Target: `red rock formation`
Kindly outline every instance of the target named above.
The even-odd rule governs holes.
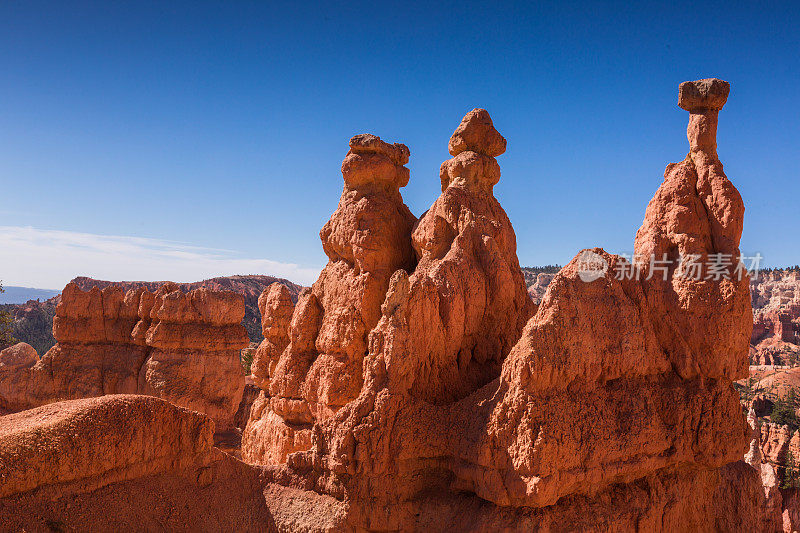
[[[777,342],[763,342],[754,347],[751,344],[750,353],[750,359],[751,365],[758,366],[773,366],[786,367],[800,363],[800,345],[791,343]]]
[[[441,164],[442,194],[420,220],[412,235],[412,240],[419,263],[409,279],[407,319],[409,329],[405,333],[409,344],[401,349],[415,354],[416,362],[403,370],[409,372],[407,387],[412,396],[434,403],[448,403],[464,397],[498,376],[502,361],[518,338],[522,327],[533,311],[516,254],[516,237],[507,215],[493,195],[493,188],[500,178],[500,169],[495,157],[505,152],[506,141],[495,129],[487,112],[482,109],[475,109],[466,115],[450,139],[449,150],[454,157]]]
[[[186,294],[169,286],[164,286],[155,293],[148,317],[142,317],[132,334],[135,341],[140,342],[137,334],[147,325],[144,341],[148,349],[148,356],[139,374],[138,392],[164,398],[178,405],[206,413],[216,421],[220,429],[233,427],[233,417],[238,407],[244,386],[239,358],[240,350],[247,345],[246,331],[241,324],[244,313],[243,298],[235,293],[210,291],[204,288],[194,290]],[[148,301],[143,295],[140,305],[140,317]]]
[[[667,167],[664,182],[648,207],[643,225],[636,234],[635,251],[645,276],[653,274],[652,283],[645,285],[649,309],[656,314],[651,319],[661,344],[669,348],[670,363],[683,378],[696,376],[725,377],[746,376],[747,361],[739,357],[749,341],[752,324],[747,275],[740,275],[734,270],[740,259],[738,247],[742,229],[744,207],[739,193],[725,175],[716,152],[717,114],[728,97],[729,87],[726,82],[713,79],[681,84],[678,104],[691,113],[687,134],[691,149],[685,160]],[[728,267],[724,274],[728,279],[693,279],[677,260],[694,256],[705,265],[715,253]],[[667,280],[663,280],[659,272],[651,272],[650,257],[660,261],[665,256],[671,265]],[[675,314],[663,312],[668,309],[681,310]]]
[[[54,529],[82,531],[159,530],[224,530],[269,531],[275,528],[255,472],[212,447],[214,423],[204,415],[174,406],[160,399],[144,396],[115,395],[55,403],[0,418],[0,523],[5,531],[46,531]]]
[[[238,293],[244,297],[245,305],[245,316],[243,323],[254,343],[260,341],[257,334],[260,318],[258,307],[258,298],[265,288],[274,283],[279,283],[285,286],[291,295],[292,301],[296,301],[298,295],[302,287],[285,279],[264,275],[233,275],[235,276],[218,277],[190,283],[176,283],[164,281],[151,282],[135,281],[114,282],[83,277],[76,277],[71,281],[83,290],[88,291],[95,287],[102,289],[109,287],[116,287],[125,290],[144,288],[150,292],[156,292],[161,287],[168,283],[182,292],[187,293],[199,288],[205,288],[212,291],[225,291]]]
[[[269,390],[269,377],[275,373],[275,366],[283,352],[289,344],[289,328],[294,310],[294,304],[291,299],[289,292],[282,284],[274,283],[264,290],[258,300],[258,304],[262,319],[262,334],[264,339],[257,348],[251,367],[251,371],[255,385],[266,391]]]
[[[29,367],[35,364],[39,358],[37,352],[29,345],[25,343],[18,343],[0,351],[0,371],[6,371],[20,367]]]
[[[800,503],[798,499],[798,489],[785,484],[788,468],[796,468],[797,459],[800,455],[800,432],[796,431],[792,432],[788,427],[768,422],[760,425],[755,407],[750,409],[747,419],[751,429],[751,442],[749,451],[745,456],[745,462],[760,473],[762,491],[758,494],[763,518],[763,523],[760,531],[771,532],[785,532],[790,533],[797,530],[800,517]]]
[[[800,272],[775,270],[762,273],[751,281],[752,302],[755,313],[754,327],[751,338],[752,351],[750,364],[759,365],[796,365],[800,360]]]
[[[800,272],[796,271],[777,269],[760,273],[758,277],[751,280],[751,289],[754,309],[771,311],[790,307],[794,305],[800,305]]]
[[[556,274],[548,273],[540,273],[535,277],[535,282],[528,287],[528,294],[537,306],[542,300],[547,289],[554,278],[555,278]]]
[[[781,491],[779,487],[780,481],[774,466],[768,463],[761,463],[760,467],[761,481],[763,493],[763,499],[761,499],[761,504],[764,511],[763,527],[762,531],[767,532],[778,532],[783,531],[783,520],[782,516],[784,503]]]
[[[0,488],[0,499],[44,485],[73,482],[95,478],[99,485],[158,472],[194,461],[194,456],[212,450],[213,426],[209,420],[198,413],[175,408],[160,399],[121,395],[56,403],[0,418],[0,476],[5,481]],[[94,461],[95,456],[103,456],[105,461]]]
[[[361,388],[363,359],[367,353],[367,333],[377,324],[390,277],[396,269],[412,269],[415,259],[409,236],[415,219],[403,202],[399,190],[407,184],[409,151],[405,145],[385,143],[375,135],[363,134],[350,139],[350,149],[342,165],[344,189],[337,209],[319,233],[329,261],[313,287],[303,291],[293,309],[283,292],[273,285],[260,299],[265,340],[259,347],[253,375],[265,392],[253,405],[250,422],[243,436],[243,456],[253,463],[283,463],[288,453],[310,448],[312,424],[330,417],[345,404],[356,398]]]
[[[688,280],[671,268],[666,278],[643,279],[616,279],[614,273],[625,261],[598,248],[579,255],[553,279],[534,317],[516,257],[513,229],[491,192],[500,174],[494,157],[505,148],[484,110],[470,112],[450,141],[452,158],[441,166],[442,195],[420,220],[411,237],[419,263],[414,271],[399,269],[392,275],[377,324],[371,332],[360,395],[309,429],[310,450],[287,453],[286,465],[272,469],[275,479],[332,495],[348,503],[349,526],[371,530],[418,529],[442,530],[468,515],[478,530],[548,528],[553,524],[606,524],[609,529],[710,529],[745,520],[755,529],[764,518],[759,473],[741,460],[749,441],[732,381],[746,375],[746,356],[751,324],[747,276],[733,278],[744,209],[737,191],[724,175],[715,151],[716,114],[727,96],[727,83],[705,80],[681,87],[681,104],[691,111],[689,138],[692,151],[684,162],[668,167],[664,182],[650,205],[636,240],[636,255],[727,254],[732,258],[728,279]],[[585,280],[583,266],[586,256],[608,268],[592,279]],[[269,455],[275,445],[263,439],[262,455]],[[664,494],[663,486],[677,487],[675,493]],[[618,496],[625,505],[609,503]]]
[[[775,529],[787,533],[793,533],[800,530],[800,490],[796,489],[790,490],[781,490],[781,496],[782,508],[781,521],[782,529]]]
[[[780,465],[785,463],[787,453],[789,450],[790,439],[792,438],[792,433],[787,426],[783,426],[778,424],[768,423],[761,426],[761,452],[764,460],[773,464]]]
[[[648,276],[654,269],[640,262],[644,277],[618,279],[614,273],[631,265],[599,248],[583,251],[554,277],[534,315],[518,262],[514,230],[492,192],[501,174],[496,159],[506,145],[485,111],[476,109],[467,115],[449,141],[452,158],[441,166],[442,194],[415,225],[398,192],[408,179],[408,149],[367,135],[354,137],[342,167],[345,187],[337,210],[320,233],[329,262],[312,288],[302,292],[294,308],[279,287],[262,294],[264,337],[253,372],[263,390],[254,403],[243,440],[244,458],[271,466],[262,468],[267,504],[279,530],[461,530],[758,531],[774,525],[759,472],[741,459],[756,433],[745,425],[732,381],[746,376],[746,356],[752,321],[747,276],[699,280],[686,279],[680,267],[670,266],[664,279]],[[636,257],[726,254],[738,262],[743,207],[737,191],[723,173],[715,152],[716,117],[727,96],[727,84],[716,79],[681,84],[680,104],[691,112],[689,131],[691,153],[682,163],[670,165],[635,240]],[[160,302],[166,312],[138,313],[146,324],[133,328],[132,339],[149,347],[159,320],[180,323],[190,313],[177,297]],[[122,309],[113,315],[116,324],[129,315]],[[113,326],[103,339],[116,340]]]
[[[16,411],[64,399],[92,397],[107,394],[149,394],[167,399],[179,405],[206,413],[214,418],[221,429],[230,426],[244,387],[238,354],[248,341],[241,323],[244,312],[242,297],[233,293],[215,292],[202,288],[184,294],[173,285],[164,285],[154,294],[140,288],[126,291],[114,286],[84,292],[72,282],[64,290],[54,318],[53,332],[58,343],[33,365],[0,374],[0,407]]]
[[[26,378],[31,369],[39,360],[38,354],[31,346],[25,343],[19,343],[0,351],[0,416],[21,408],[20,404],[25,405],[28,382]]]
[[[759,469],[762,461],[761,444],[760,446],[761,434],[761,430],[759,420],[758,420],[755,408],[750,407],[747,416],[747,420],[750,431],[748,437],[750,441],[750,446],[744,458],[745,462],[754,468]]]
[[[786,398],[790,390],[795,388],[796,392],[800,386],[800,367],[775,370],[756,382],[752,389],[757,390],[769,395],[772,399],[777,398]]]

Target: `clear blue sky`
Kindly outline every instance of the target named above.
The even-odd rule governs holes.
[[[359,3],[120,3],[5,2],[0,7],[0,225],[8,231],[30,226],[35,240],[48,231],[142,238],[228,252],[226,257],[291,262],[311,273],[325,264],[317,233],[336,206],[343,185],[339,168],[350,136],[367,131],[411,147],[411,182],[402,192],[411,210],[419,217],[439,194],[438,167],[447,155],[447,140],[465,112],[477,106],[488,109],[499,131],[508,138],[508,152],[499,158],[503,176],[494,191],[515,226],[521,264],[565,263],[582,247],[600,245],[613,252],[630,252],[635,233],[667,163],[682,160],[689,148],[684,133],[689,114],[676,107],[678,82],[715,76],[732,82],[731,96],[720,117],[719,152],[727,174],[743,194],[747,210],[742,250],[762,253],[770,265],[800,264],[800,8],[797,3],[707,2],[549,5],[426,2],[411,6],[381,2]],[[79,272],[54,252],[47,261],[32,251],[25,269],[10,270],[9,246],[0,252],[0,277],[8,285],[30,285],[81,274],[114,276],[117,271]]]

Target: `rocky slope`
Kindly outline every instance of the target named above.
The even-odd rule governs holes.
[[[0,305],[0,312],[10,312],[14,319],[12,333],[15,339],[33,346],[38,353],[45,354],[55,343],[55,339],[52,334],[52,324],[57,304],[60,300],[60,295],[43,301],[35,300],[30,300],[24,304],[10,304]],[[1,350],[6,346],[0,346]]]
[[[748,460],[760,469],[766,503],[766,512],[776,531],[795,531],[800,529],[800,421],[800,337],[800,269],[795,268],[767,270],[751,281],[751,290],[754,318],[750,350],[750,377],[738,383],[744,408],[749,410],[749,419],[753,432]]]
[[[755,279],[750,282],[754,313],[754,325],[751,341],[753,348],[751,352],[751,363],[755,365],[768,365],[795,366],[800,364],[800,270],[794,269],[777,269],[763,272]]]
[[[0,418],[0,528],[4,531],[220,531],[276,531],[257,472],[211,446],[214,423],[202,414],[177,407],[163,400],[145,396],[116,395],[56,403]]]

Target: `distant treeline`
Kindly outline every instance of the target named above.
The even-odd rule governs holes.
[[[778,268],[760,268],[759,271],[767,273],[776,272],[800,272],[800,265],[794,265],[794,266]]]
[[[522,267],[522,270],[528,273],[535,275],[542,273],[550,273],[554,274],[559,272],[563,266],[555,264],[557,265],[531,266],[533,267]]]

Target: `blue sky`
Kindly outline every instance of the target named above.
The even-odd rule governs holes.
[[[800,8],[797,3],[624,3],[614,4],[362,3],[86,3],[7,2],[0,5],[0,277],[5,284],[58,288],[76,274],[119,279],[175,279],[181,282],[215,274],[276,273],[308,284],[325,262],[317,233],[336,206],[342,185],[340,167],[350,136],[367,131],[411,147],[411,183],[402,191],[407,204],[419,217],[439,194],[438,167],[448,156],[447,140],[467,110],[484,106],[508,141],[508,152],[499,158],[503,176],[494,191],[515,226],[521,264],[565,263],[583,247],[599,245],[614,253],[631,252],[635,232],[668,162],[681,161],[688,150],[685,132],[688,114],[677,107],[677,84],[682,81],[714,76],[732,82],[731,98],[720,116],[719,153],[726,171],[744,197],[747,210],[742,250],[761,253],[772,266],[800,263],[800,100]]]

